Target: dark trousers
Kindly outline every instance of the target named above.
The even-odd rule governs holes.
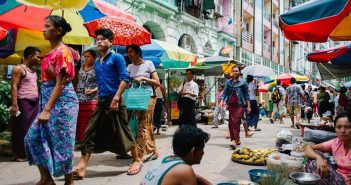
[[[163,106],[164,102],[162,98],[157,98],[156,105],[155,104],[155,109],[153,117],[153,121],[154,125],[156,128],[160,128],[162,124],[161,121],[161,119],[163,111]]]
[[[195,105],[196,101],[185,97],[182,101],[182,106],[180,109],[179,125],[192,125],[196,126],[195,117]]]

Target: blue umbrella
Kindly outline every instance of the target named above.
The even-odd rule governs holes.
[[[348,82],[343,85],[348,89],[351,89],[351,81]]]

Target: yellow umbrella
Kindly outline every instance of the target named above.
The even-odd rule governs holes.
[[[55,10],[57,11],[53,11],[51,15],[56,15],[63,16],[66,20],[71,26],[72,27],[72,31],[67,33],[67,35],[63,38],[63,42],[67,44],[85,45],[89,45],[93,42],[93,38],[90,37],[87,30],[83,24],[84,22],[81,16],[75,11],[67,11]]]
[[[301,75],[292,75],[296,80],[298,82],[308,82],[309,78],[309,77]]]
[[[6,58],[0,58],[0,64],[7,65],[14,65],[21,64],[23,60],[21,56],[19,54],[15,53],[16,54],[13,54],[9,56]]]
[[[33,6],[44,8],[47,8],[57,10],[80,10],[84,8],[88,2],[90,0],[17,0],[17,2],[28,5]]]

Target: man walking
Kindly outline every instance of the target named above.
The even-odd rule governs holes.
[[[95,31],[97,47],[101,54],[95,63],[95,69],[98,85],[98,101],[96,108],[89,121],[85,134],[82,146],[82,156],[74,171],[75,178],[82,179],[85,175],[86,167],[92,153],[99,153],[109,151],[120,155],[124,155],[134,147],[136,146],[128,124],[127,113],[125,104],[121,96],[124,90],[127,86],[129,82],[129,76],[126,68],[125,61],[122,55],[112,52],[110,48],[111,47],[114,35],[112,31],[108,29],[99,29]]]
[[[274,89],[272,93],[271,98],[273,105],[273,110],[271,114],[270,122],[273,124],[275,119],[275,116],[278,112],[279,116],[280,124],[283,124],[283,118],[284,110],[283,105],[284,107],[284,101],[285,91],[283,87],[281,85],[281,81],[279,80],[277,80],[277,85]]]
[[[196,98],[198,97],[199,91],[198,84],[193,81],[194,77],[194,70],[190,69],[186,69],[186,76],[187,80],[183,82],[181,86],[178,89],[178,94],[180,94],[182,98],[182,101],[180,109],[179,125],[189,124],[195,126],[196,126],[195,117],[195,108]]]
[[[298,84],[297,86],[296,81],[295,77],[290,79],[291,85],[287,88],[286,93],[285,103],[288,105],[289,113],[292,123],[291,127],[293,128],[295,127],[295,123],[294,116],[298,117],[296,119],[296,120],[300,120],[301,112],[301,102],[304,102],[305,100],[304,92],[302,88]],[[300,123],[297,123],[296,126],[298,129]]]
[[[12,116],[11,122],[12,144],[13,157],[12,160],[18,162],[25,161],[26,159],[24,144],[24,138],[30,126],[38,114],[39,108],[38,93],[37,78],[37,74],[34,69],[34,66],[37,65],[40,58],[40,50],[35,47],[30,46],[24,49],[24,63],[13,68],[12,72],[11,91],[12,105],[10,109],[10,112]]]

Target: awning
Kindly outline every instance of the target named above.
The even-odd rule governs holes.
[[[321,76],[322,80],[327,80],[338,79],[347,77],[351,77],[351,68],[345,68],[345,66],[336,65],[328,63],[324,64],[321,64],[317,63],[317,67]]]

